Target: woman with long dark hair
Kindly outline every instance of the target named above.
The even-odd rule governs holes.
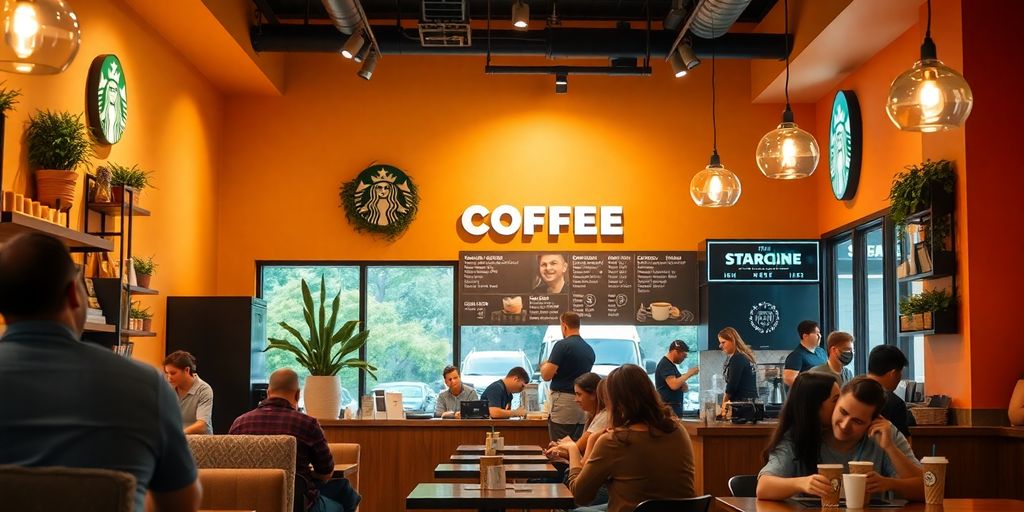
[[[667,406],[661,402],[648,374],[638,366],[626,364],[612,371],[605,380],[611,428],[589,437],[586,462],[575,442],[567,441],[559,445],[569,453],[570,467],[567,483],[578,504],[590,503],[601,486],[608,485],[609,501],[607,505],[577,510],[593,511],[630,512],[641,502],[648,499],[669,498],[686,498],[694,496],[694,458],[689,436]]]
[[[731,327],[726,327],[717,334],[720,348],[727,356],[724,368],[724,375],[726,383],[724,402],[735,401],[750,401],[757,398],[756,378],[755,367],[756,361],[753,351],[743,340],[737,330]]]
[[[606,430],[610,425],[606,404],[604,388],[604,382],[600,375],[589,371],[577,378],[574,382],[575,401],[587,415],[587,419],[582,436],[576,443],[581,452],[585,454],[588,440],[594,434]],[[567,459],[568,455],[565,451],[560,449],[557,442],[552,442],[545,452],[551,459]]]

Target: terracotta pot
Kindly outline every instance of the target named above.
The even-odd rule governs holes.
[[[144,288],[149,288],[151,282],[152,274],[137,274],[137,286]]]
[[[116,185],[111,187],[111,202],[115,204],[120,204],[125,202],[125,196],[127,195],[125,191],[126,187],[121,185]],[[132,199],[134,205],[139,206],[141,202],[141,191],[127,186],[128,189],[132,191]]]
[[[308,376],[306,380],[303,393],[306,413],[314,418],[327,419],[338,419],[341,406],[341,386],[339,376]]]
[[[913,320],[912,315],[900,315],[900,331],[913,331]]]
[[[148,332],[152,330],[152,318],[145,318],[147,319],[142,319],[141,324],[141,329],[142,331],[146,331]]]
[[[36,170],[35,175],[36,179],[37,201],[62,211],[68,211],[73,205],[78,178],[78,174],[74,171],[52,170]]]

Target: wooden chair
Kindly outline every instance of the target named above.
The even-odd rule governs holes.
[[[757,479],[757,475],[737,475],[730,478],[728,482],[728,487],[733,497],[756,497]]]
[[[78,512],[133,512],[135,508],[135,495],[136,479],[132,474],[105,469],[56,467],[23,467],[6,465],[0,467],[0,494],[3,500],[2,509],[23,512],[40,512],[56,510],[74,510]]]
[[[708,512],[712,498],[711,494],[698,497],[690,498],[668,499],[657,499],[647,500],[639,504],[634,510],[634,512]]]

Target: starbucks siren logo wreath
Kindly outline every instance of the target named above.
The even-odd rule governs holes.
[[[392,241],[405,231],[414,218],[418,208],[419,199],[416,188],[409,177],[401,170],[392,165],[372,165],[361,172],[357,178],[342,185],[340,194],[342,203],[349,221],[357,230],[380,234]]]

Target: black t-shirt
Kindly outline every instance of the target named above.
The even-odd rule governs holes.
[[[893,424],[905,437],[910,438],[910,433],[909,428],[912,418],[908,412],[904,400],[891,391],[887,393],[886,403],[881,412],[882,416]]]
[[[756,379],[754,369],[754,364],[744,355],[737,351],[728,360],[725,367],[726,393],[728,394],[730,401],[742,401],[757,399]]]
[[[507,389],[502,379],[499,379],[489,385],[482,394],[480,398],[488,402],[488,407],[497,407],[503,409],[508,409],[512,403],[513,395]]]
[[[550,388],[554,391],[574,393],[574,380],[582,375],[591,371],[596,357],[592,347],[578,335],[572,335],[555,343],[547,361],[559,367],[551,381]]]
[[[666,377],[677,377],[681,376],[677,366],[664,355],[656,366],[655,379],[656,388],[662,401],[671,407],[677,416],[681,417],[683,410],[683,400],[684,394],[683,387],[677,390],[672,390],[666,382]]]

